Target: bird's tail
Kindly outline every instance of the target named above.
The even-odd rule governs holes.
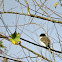
[[[49,47],[49,52],[51,52],[51,55],[53,53]]]

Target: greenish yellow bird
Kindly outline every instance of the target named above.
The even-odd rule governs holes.
[[[10,38],[11,36],[10,41],[15,45],[17,45],[19,41],[21,44],[20,37],[20,33],[17,33],[16,31],[12,34],[11,34]]]

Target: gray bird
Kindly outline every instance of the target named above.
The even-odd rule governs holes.
[[[40,35],[40,41],[43,46],[51,48],[50,47],[51,43],[49,38],[43,33],[41,34]],[[52,53],[50,50],[49,51]]]

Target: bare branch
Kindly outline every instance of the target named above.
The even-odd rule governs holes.
[[[62,21],[51,19],[52,18],[47,18],[35,15],[30,14],[30,15],[24,13],[12,12],[7,12],[5,11],[0,13],[4,14],[2,13],[7,13],[16,14],[29,16],[41,19],[49,21],[54,23],[58,23],[62,24]]]
[[[15,61],[19,62],[23,62],[21,61],[20,61],[13,59],[1,56],[0,57],[4,58]]]
[[[26,0],[25,1],[25,2],[27,6],[27,14],[30,15],[29,8],[29,6]]]
[[[36,57],[41,57],[46,60],[50,62],[53,62],[49,60],[43,56],[31,50],[24,46],[19,44],[21,46],[31,52],[35,54],[36,55],[38,56]]]

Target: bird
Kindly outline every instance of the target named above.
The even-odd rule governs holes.
[[[43,46],[50,48],[51,43],[49,38],[43,33],[41,34],[40,35],[40,41]],[[48,50],[52,53],[50,49]]]

